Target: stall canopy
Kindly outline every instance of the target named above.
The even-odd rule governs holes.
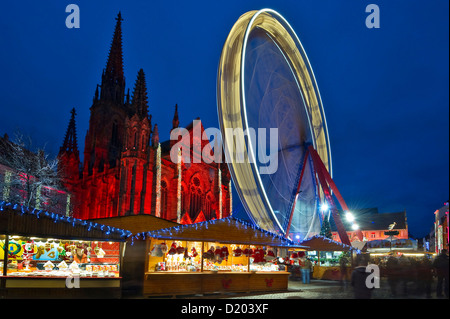
[[[72,217],[26,207],[21,205],[2,202],[0,204],[0,234],[9,235],[21,235],[25,236],[29,235],[46,237],[49,236],[61,239],[67,239],[82,238],[86,240],[103,240],[118,241],[125,242],[131,235],[130,231],[93,222],[74,218]]]
[[[191,241],[200,241],[259,245],[265,245],[275,247],[284,247],[307,248],[281,236],[267,231],[253,224],[231,216],[221,219],[213,220],[187,225],[183,225],[151,231],[138,233],[132,237],[132,241],[137,240],[142,240],[150,237],[160,239],[173,239]]]
[[[139,215],[121,216],[104,218],[88,220],[91,222],[95,222],[113,227],[126,229],[130,231],[134,234],[147,231],[151,231],[164,228],[173,227],[179,225],[178,223],[174,222],[161,218],[146,214]]]
[[[351,246],[346,245],[339,242],[334,241],[328,238],[321,236],[315,236],[307,239],[299,243],[302,245],[309,247],[308,250],[313,251],[347,251],[355,249]]]

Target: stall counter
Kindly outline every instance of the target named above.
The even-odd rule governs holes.
[[[340,267],[338,266],[321,266],[315,265],[313,270],[312,277],[312,278],[316,279],[331,280],[340,280],[341,278],[341,274]],[[349,279],[351,275],[351,266],[347,267],[347,279]]]
[[[149,272],[145,273],[144,288],[144,295],[172,295],[195,294],[206,294],[215,293],[238,292],[271,291],[282,291],[288,289],[288,278],[291,273],[282,271],[270,272],[225,272],[206,271],[202,272]]]

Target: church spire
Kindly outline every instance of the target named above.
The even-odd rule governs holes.
[[[147,118],[148,116],[148,103],[146,83],[145,76],[143,69],[140,69],[136,80],[131,103],[132,113],[138,115],[140,119]]]
[[[173,129],[178,128],[179,126],[178,108],[178,107],[177,103],[175,106],[175,111],[172,123],[173,125]]]
[[[113,37],[105,70],[104,71],[102,77],[101,94],[101,98],[118,102],[123,103],[125,88],[125,82],[123,66],[122,36],[122,31],[121,24],[123,20],[120,11],[116,19],[117,20]]]
[[[63,144],[60,148],[60,150],[59,154],[68,153],[73,154],[78,157],[79,152],[78,149],[76,131],[75,116],[76,114],[75,109],[74,107],[71,111],[71,116],[64,140]]]

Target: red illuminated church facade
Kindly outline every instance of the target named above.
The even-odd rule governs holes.
[[[228,217],[231,212],[231,179],[226,163],[207,163],[203,161],[196,163],[175,162],[171,160],[170,150],[177,141],[160,141],[157,123],[152,126],[152,117],[149,113],[145,73],[140,69],[130,98],[130,90],[126,90],[123,68],[121,17],[119,13],[106,66],[102,73],[101,84],[97,86],[90,111],[89,127],[85,139],[84,158],[82,163],[78,149],[74,109],[72,114],[64,140],[59,152],[60,168],[64,175],[65,186],[73,195],[73,216],[82,219],[90,219],[143,214],[148,214],[180,223],[189,223]],[[193,121],[186,129],[189,134],[191,145],[201,143],[202,147],[209,147],[209,141],[196,141],[194,131],[203,129],[201,122]],[[171,129],[179,128],[178,107],[175,106]],[[195,154],[191,151],[191,159]]]

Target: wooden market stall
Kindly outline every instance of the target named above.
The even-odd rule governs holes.
[[[146,270],[146,263],[147,247],[145,241],[137,241],[132,245],[126,244],[122,264],[122,296],[126,297],[141,296],[142,294],[144,282],[144,274]],[[118,228],[128,229],[131,233],[136,234],[148,231],[152,231],[165,228],[174,227],[181,224],[147,214],[141,215],[134,215],[95,219],[91,220],[92,222],[96,222]]]
[[[187,225],[182,225],[158,230],[139,233],[132,237],[132,245],[145,243],[146,250],[145,259],[146,268],[144,274],[143,295],[150,296],[238,292],[287,290],[289,273],[285,270],[285,266],[277,262],[277,256],[283,255],[287,256],[288,247],[300,247],[290,240],[275,234],[266,231],[249,223],[233,217],[226,218]]]
[[[307,246],[307,255],[313,262],[314,268],[312,274],[312,278],[317,279],[339,280],[341,278],[340,259],[341,255],[345,252],[347,261],[346,264],[347,278],[350,278],[353,260],[353,252],[356,251],[352,246],[349,246],[322,236],[315,236],[301,242],[301,245]]]
[[[100,298],[121,298],[121,271],[124,243],[131,234],[129,231],[97,223],[85,221],[57,214],[2,202],[0,208],[0,298],[87,298],[91,297]]]

